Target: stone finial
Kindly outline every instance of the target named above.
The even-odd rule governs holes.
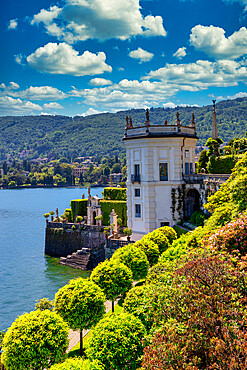
[[[164,124],[166,127],[168,123],[167,118],[164,123]]]
[[[85,199],[85,196],[83,192],[82,197],[82,199]]]
[[[132,119],[131,115],[130,117],[129,115],[129,128],[133,128]]]
[[[180,115],[178,111],[177,110],[176,117],[176,125],[178,125],[179,126],[181,122],[179,118]]]
[[[59,218],[58,209],[57,207],[56,209],[56,218],[58,219]]]
[[[191,127],[195,127],[195,118],[194,113],[192,113],[191,126]]]

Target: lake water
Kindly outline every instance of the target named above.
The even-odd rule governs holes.
[[[45,233],[45,221],[43,214],[54,210],[58,207],[60,215],[64,212],[65,208],[69,208],[70,200],[82,198],[83,192],[87,198],[87,189],[79,188],[52,188],[50,189],[31,189],[9,190],[0,190],[0,330],[8,328],[17,316],[35,309],[35,300],[45,297],[53,299],[56,292],[72,278],[80,276],[87,277],[91,273],[59,265],[59,258],[52,258],[44,255]],[[91,188],[91,196],[97,195],[101,197],[103,188]]]

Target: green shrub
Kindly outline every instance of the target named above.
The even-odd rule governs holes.
[[[54,307],[54,300],[50,300],[47,298],[41,298],[43,299],[36,300],[35,309],[38,310],[38,309],[42,311],[47,309],[51,311],[53,311]]]
[[[134,243],[133,245],[141,249],[146,255],[150,266],[152,266],[158,262],[159,256],[159,249],[157,245],[152,240],[148,240],[144,238],[142,238],[142,239]]]
[[[6,333],[3,340],[2,348],[3,352],[2,356],[2,360],[5,366],[9,370],[24,370],[31,369],[42,370],[50,368],[51,365],[63,361],[66,355],[65,355],[68,344],[68,337],[69,329],[67,325],[58,314],[49,310],[38,310],[23,314],[16,319]]]
[[[130,244],[116,250],[111,258],[112,261],[118,261],[125,264],[128,268],[129,267],[133,274],[133,281],[145,278],[147,274],[149,265],[146,255],[141,249],[136,247],[132,244]]]
[[[71,359],[67,359],[65,362],[58,364],[54,365],[49,369],[52,370],[104,370],[104,366],[99,362],[100,361],[94,360],[91,362],[88,360],[84,360],[81,358],[69,358]]]
[[[159,231],[159,229],[158,229],[149,233],[142,238],[142,239],[150,241],[148,240],[150,240],[154,242],[158,247],[159,249],[159,253],[162,254],[164,250],[166,250],[170,245],[168,238],[165,236],[163,232]]]
[[[136,370],[140,365],[140,359],[143,353],[143,339],[146,333],[145,327],[140,320],[133,315],[126,313],[117,314],[112,314],[107,316],[100,321],[93,330],[88,342],[88,347],[86,351],[87,356],[92,360],[100,360],[107,369],[121,370],[126,369]]]
[[[104,187],[103,195],[103,199],[106,200],[118,200],[127,201],[126,190],[128,189],[124,188],[109,187],[105,188]]]
[[[164,226],[157,229],[157,230],[163,233],[167,238],[170,244],[172,244],[174,240],[178,239],[177,238],[177,235],[176,231],[172,228],[168,226]]]
[[[187,233],[189,231],[183,228],[178,225],[176,225],[174,226],[173,227],[177,234],[178,238],[180,238],[180,236]]]
[[[65,209],[64,213],[67,217],[68,218],[68,222],[73,222],[74,221],[71,208],[66,208],[68,209]]]
[[[106,226],[110,224],[110,217],[109,217],[113,209],[116,213],[118,217],[122,219],[122,222],[123,226],[127,226],[127,205],[126,201],[120,200],[101,200],[100,202],[101,210],[103,214],[103,225],[107,225]]]
[[[196,226],[202,226],[204,225],[204,221],[208,218],[204,212],[200,210],[196,210],[198,211],[193,212],[192,216],[191,214],[190,223],[191,223]]]
[[[234,167],[236,163],[236,160],[234,155],[227,155],[229,156],[210,157],[209,160],[207,164],[207,169],[208,173],[215,174],[231,174],[232,170]]]

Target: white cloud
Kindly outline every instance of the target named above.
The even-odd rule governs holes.
[[[171,102],[167,102],[169,103],[164,103],[163,106],[163,108],[175,108],[176,106],[177,105]]]
[[[101,86],[112,85],[112,81],[110,80],[109,80],[102,78],[95,78],[90,80],[90,85],[95,86]]]
[[[131,58],[138,59],[139,61],[139,63],[147,62],[151,60],[153,58],[154,54],[144,50],[142,48],[138,47],[138,49],[130,52],[129,55]]]
[[[186,47],[182,47],[178,49],[173,55],[175,57],[179,59],[181,59],[186,56]]]
[[[17,19],[12,19],[11,21],[10,19],[8,26],[8,30],[13,30],[17,28],[18,24]]]
[[[107,111],[99,111],[92,108],[89,108],[87,112],[80,114],[80,115],[85,117],[85,116],[97,114],[107,113]]]
[[[27,57],[27,63],[33,68],[39,71],[44,73],[59,74],[66,74],[70,75],[79,76],[101,74],[105,72],[111,72],[113,68],[105,63],[106,56],[104,52],[100,52],[96,54],[86,51],[81,55],[69,45],[65,43],[55,44],[57,43],[49,43],[42,47],[38,48],[36,51]]]
[[[166,32],[163,26],[163,20],[161,16],[155,16],[149,15],[145,17],[141,14],[139,0],[127,0],[123,1],[109,0],[66,0],[64,8],[60,8],[53,6],[47,10],[43,9],[33,17],[31,24],[36,24],[43,23],[48,34],[55,36],[69,43],[73,43],[79,41],[84,41],[88,39],[98,39],[102,41],[113,38],[124,40],[131,38],[129,37],[140,35],[145,37],[156,36],[166,36]]]
[[[190,36],[190,43],[198,50],[202,51],[211,56],[217,59],[235,59],[241,57],[247,53],[247,30],[244,26],[238,31],[234,32],[232,35],[227,38],[225,36],[225,30],[219,27],[198,25],[192,28],[192,32]]]
[[[29,101],[23,101],[20,99],[15,99],[11,97],[7,96],[3,97],[0,97],[0,114],[3,115],[22,115],[34,113],[40,113],[42,110],[41,106],[40,106]]]
[[[221,60],[216,62],[212,62],[203,60],[198,60],[197,62],[185,64],[166,64],[166,66],[155,71],[151,71],[144,79],[151,79],[163,81],[164,83],[169,84],[174,88],[186,91],[199,91],[207,88],[211,86],[220,87],[237,86],[239,82],[247,83],[247,61],[238,62],[227,60]]]
[[[51,86],[41,86],[35,87],[31,86],[25,90],[21,91],[15,91],[13,90],[17,90],[21,87],[16,83],[11,81],[8,87],[4,84],[0,85],[4,90],[5,91],[1,92],[1,95],[5,94],[14,97],[18,97],[23,99],[38,100],[53,100],[64,99],[66,96],[66,94],[56,88],[55,88]]]
[[[234,99],[247,97],[247,93],[245,92],[239,92],[232,96],[229,96],[229,95],[226,97],[221,96],[217,97],[217,100],[234,100]]]
[[[43,108],[46,109],[63,109],[65,108],[56,102],[49,102],[51,103],[47,103],[43,105]]]

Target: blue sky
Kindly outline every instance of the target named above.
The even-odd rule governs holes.
[[[46,0],[24,1],[14,0],[2,0],[0,7],[1,56],[0,103],[0,115],[24,115],[39,114],[86,115],[108,111],[113,112],[132,108],[161,107],[174,107],[180,105],[206,105],[211,103],[212,98],[219,100],[247,96],[247,0],[65,0],[53,2]]]

